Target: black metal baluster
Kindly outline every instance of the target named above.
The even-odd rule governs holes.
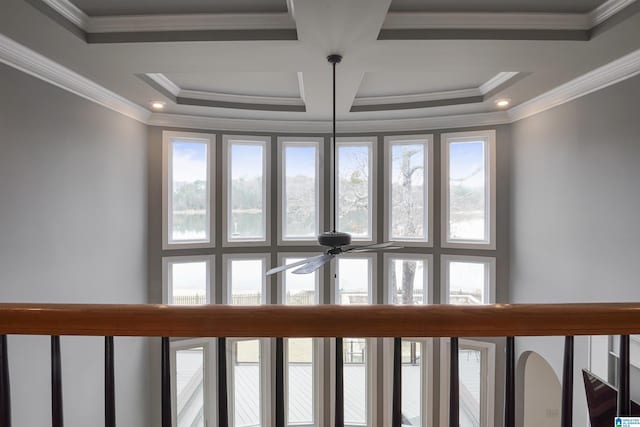
[[[11,425],[11,409],[10,388],[10,384],[8,360],[8,354],[7,335],[0,335],[0,425],[10,427]]]
[[[62,384],[61,359],[60,342],[60,336],[51,336],[51,375],[52,397],[52,427],[63,427],[63,407]]]
[[[284,339],[279,337],[280,338],[276,338],[276,352],[275,357],[276,361],[275,376],[276,374],[275,393],[275,427],[285,427],[285,401],[284,378]]]
[[[459,357],[458,355],[459,351],[458,338],[453,336],[450,340],[450,385],[449,408],[449,427],[459,427]]]
[[[343,339],[339,337],[336,338],[335,369],[335,427],[344,427],[344,392],[343,347]]]
[[[114,362],[114,338],[111,336],[106,336],[105,339],[105,427],[116,427],[115,404],[115,385]]]
[[[630,405],[630,339],[629,335],[621,335],[620,338],[619,361],[619,365],[618,369],[619,373],[618,384],[618,392],[617,415],[620,416],[631,416]]]
[[[392,427],[402,427],[402,361],[402,338],[395,337],[393,343],[393,395],[392,418]]]
[[[507,427],[513,427],[515,424],[515,337],[506,337],[506,359],[505,363],[506,367],[505,376],[505,393],[504,426]]]
[[[573,403],[573,377],[574,355],[574,336],[567,336],[565,339],[563,371],[562,396],[561,421],[561,427],[572,427]]]
[[[162,417],[161,421],[162,427],[172,427],[171,393],[171,383],[170,360],[170,341],[168,337],[162,337],[161,346],[161,411]]]
[[[228,400],[227,395],[228,391],[227,386],[227,379],[226,338],[218,338],[218,414],[218,427],[228,427],[229,423],[228,412]]]

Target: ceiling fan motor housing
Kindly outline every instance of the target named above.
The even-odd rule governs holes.
[[[351,242],[351,235],[347,233],[333,231],[331,232],[327,232],[321,233],[318,237],[318,243],[321,245],[334,248],[349,245]]]

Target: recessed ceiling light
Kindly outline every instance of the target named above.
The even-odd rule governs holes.
[[[165,107],[165,103],[161,101],[152,101],[151,103],[151,107],[156,110],[161,110]]]
[[[500,108],[504,108],[510,105],[510,100],[508,99],[499,99],[495,101],[496,106]]]

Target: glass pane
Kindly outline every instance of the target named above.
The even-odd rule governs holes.
[[[459,349],[459,366],[460,384],[459,388],[460,396],[460,427],[480,427],[481,377],[481,352],[476,350],[464,349]]]
[[[317,294],[317,283],[319,274],[317,271],[311,274],[293,274],[292,271],[296,269],[294,268],[286,271],[284,275],[284,303],[292,305],[310,305],[318,303]],[[285,264],[291,264],[302,260],[304,258],[285,258],[284,260]]]
[[[313,349],[313,340],[310,338],[297,338],[287,340],[288,350],[288,425],[313,424],[314,418],[314,400]]]
[[[449,263],[449,303],[456,304],[482,304],[487,303],[485,292],[486,270],[487,266],[485,263],[467,262],[461,262],[453,261]]]
[[[207,262],[203,261],[201,262],[175,263],[170,264],[171,268],[171,278],[170,303],[179,305],[208,304],[207,293]]]
[[[229,203],[230,213],[228,221],[228,232],[229,240],[265,240],[265,222],[264,201],[265,194],[264,168],[263,170],[265,152],[263,144],[242,144],[232,143],[229,149],[230,157],[231,185],[229,197]]]
[[[171,196],[170,229],[170,242],[209,241],[209,201],[208,164],[207,143],[172,140],[171,145],[171,184],[172,192]]]
[[[177,415],[178,427],[204,427],[204,352],[203,348],[194,348],[192,349],[176,351],[176,367]]]
[[[284,222],[283,239],[315,239],[319,231],[317,214],[318,190],[316,159],[318,154],[317,146],[309,145],[291,145],[284,146],[285,173],[283,194],[284,210]]]
[[[261,426],[261,411],[260,392],[261,386],[260,363],[260,344],[258,340],[250,340],[248,341],[239,341],[235,343],[235,358],[233,366],[234,416],[234,427]]]
[[[367,391],[368,387],[367,380],[367,343],[365,338],[346,338],[343,340],[344,374],[344,415],[345,423],[351,425],[367,425]]]
[[[402,343],[402,412],[403,426],[421,426],[421,414],[422,404],[425,400],[422,396],[422,364],[421,343],[413,341],[403,340]]]
[[[449,240],[460,240],[483,241],[487,240],[485,223],[486,225],[485,174],[485,143],[481,141],[474,141],[470,142],[457,142],[449,144]]]
[[[231,260],[231,275],[230,279],[231,287],[231,296],[230,303],[236,305],[256,305],[264,303],[263,296],[263,291],[264,269],[262,259],[244,259],[240,260]]]
[[[339,145],[337,149],[338,173],[339,177],[338,186],[338,230],[349,233],[356,238],[371,238],[371,216],[370,207],[371,183],[369,178],[371,173],[370,154],[371,148],[367,145],[357,145],[353,146]]]
[[[414,259],[391,259],[390,266],[390,272],[391,304],[427,304],[427,298],[424,280],[425,274],[425,261]]]
[[[370,290],[371,270],[370,259],[366,258],[338,258],[337,283],[337,289],[336,302],[339,304],[371,304],[371,299]]]
[[[391,183],[390,190],[391,212],[390,233],[391,239],[400,240],[427,240],[427,220],[426,197],[425,144],[391,144]]]

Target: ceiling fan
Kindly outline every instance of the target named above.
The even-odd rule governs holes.
[[[351,235],[347,233],[336,231],[336,218],[337,194],[336,187],[337,177],[334,177],[333,184],[334,205],[333,216],[333,230],[329,232],[324,232],[319,235],[317,239],[319,244],[329,248],[324,254],[312,257],[293,263],[276,267],[269,270],[265,275],[272,275],[293,268],[297,268],[291,273],[298,274],[308,274],[317,270],[337,256],[346,253],[357,253],[384,250],[400,249],[400,246],[395,246],[395,242],[387,242],[365,246],[360,246],[344,248],[351,244]],[[327,57],[328,62],[333,66],[333,160],[333,169],[335,172],[336,158],[336,151],[335,147],[336,137],[336,64],[341,62],[343,56],[336,54],[332,54]]]

